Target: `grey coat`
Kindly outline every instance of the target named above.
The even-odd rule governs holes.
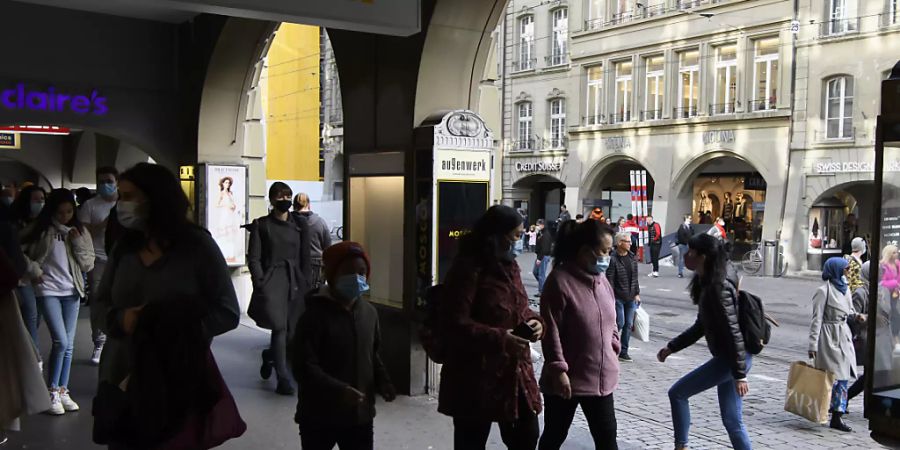
[[[809,351],[816,352],[815,364],[816,368],[834,373],[837,380],[848,380],[857,376],[856,367],[856,355],[853,343],[851,330],[847,320],[855,320],[857,315],[851,299],[850,292],[842,293],[829,282],[825,282],[821,287],[817,289],[813,297],[813,311],[809,337]]]
[[[0,385],[0,430],[7,429],[17,430],[18,417],[44,412],[51,407],[32,341],[22,321],[17,299],[11,291],[0,295],[0,343],[0,377],[3,381]]]

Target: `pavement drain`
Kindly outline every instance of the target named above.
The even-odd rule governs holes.
[[[676,317],[680,315],[677,313],[669,312],[666,311],[662,312],[654,313],[655,316],[666,317]]]

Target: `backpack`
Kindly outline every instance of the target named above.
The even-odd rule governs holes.
[[[737,303],[738,321],[744,340],[745,350],[752,355],[756,355],[762,352],[762,351],[769,342],[772,328],[769,322],[778,327],[778,323],[764,313],[764,309],[763,302],[761,298],[747,291],[741,290],[737,294]]]
[[[438,316],[441,297],[444,289],[444,284],[438,284],[426,288],[422,296],[422,306],[424,313],[424,319],[420,327],[419,332],[420,341],[428,357],[433,361],[440,364],[444,363],[447,356],[447,348],[439,330]]]

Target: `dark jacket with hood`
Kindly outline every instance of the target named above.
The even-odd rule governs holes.
[[[616,299],[623,301],[634,301],[636,296],[640,294],[640,288],[638,278],[638,267],[637,260],[634,255],[630,252],[623,256],[613,251],[609,267],[607,270],[606,275],[613,290]]]
[[[739,325],[736,305],[738,290],[738,277],[733,267],[729,262],[728,267],[728,273],[721,289],[712,289],[705,287],[700,296],[697,319],[692,326],[668,343],[668,347],[673,353],[681,350],[697,342],[701,337],[705,337],[711,354],[715,357],[726,358],[731,365],[732,375],[735,380],[740,380],[747,377],[746,353],[742,334]]]
[[[307,294],[306,310],[301,318],[292,342],[291,357],[293,372],[298,384],[298,403],[294,421],[302,426],[315,427],[350,427],[371,422],[375,416],[375,394],[393,390],[387,371],[379,355],[380,339],[380,328],[377,309],[364,299],[357,299],[348,311],[334,299],[327,285]],[[362,403],[347,402],[346,392],[348,387],[352,387],[366,395],[366,401]]]

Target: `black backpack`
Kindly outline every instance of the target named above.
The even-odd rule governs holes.
[[[737,291],[737,308],[739,325],[743,336],[745,349],[749,354],[756,355],[761,353],[770,340],[772,328],[769,322],[778,327],[778,323],[764,313],[764,309],[763,302],[760,297],[743,290]]]

